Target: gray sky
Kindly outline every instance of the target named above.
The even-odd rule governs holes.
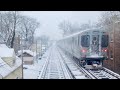
[[[36,33],[36,36],[44,35],[48,35],[51,39],[59,39],[61,36],[61,31],[58,27],[58,24],[64,20],[67,20],[71,22],[72,23],[76,23],[81,24],[88,23],[89,19],[92,22],[97,22],[98,18],[99,20],[100,14],[102,12],[96,11],[25,11],[21,13],[24,15],[26,15],[37,19],[38,23],[39,21],[41,25],[39,28],[38,30],[37,28],[35,35]]]

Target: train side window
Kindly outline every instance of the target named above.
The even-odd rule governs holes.
[[[79,47],[79,34],[77,37],[77,43]]]
[[[74,37],[74,38],[75,43],[74,41],[75,45],[78,45],[77,38],[78,37]]]
[[[72,38],[73,42],[73,45],[75,45],[76,41],[75,42],[75,37]]]
[[[78,45],[78,35],[76,38],[76,45]]]
[[[76,40],[77,44],[78,46],[79,44],[78,35]]]
[[[88,35],[82,35],[81,38],[81,45],[84,47],[89,47],[90,43],[90,36]]]
[[[73,37],[72,41],[73,39],[73,47],[75,44],[75,37]]]
[[[79,34],[78,39],[78,46],[80,46],[81,45],[80,40],[81,40],[81,36]]]
[[[101,46],[103,47],[107,47],[108,45],[108,35],[102,35]]]

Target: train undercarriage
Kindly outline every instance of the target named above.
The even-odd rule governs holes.
[[[74,61],[79,65],[87,69],[102,69],[103,65],[103,60],[105,60],[105,58],[103,57],[97,56],[99,57],[80,57],[79,59],[75,56],[74,56],[70,53],[62,48],[61,48],[67,56],[71,57],[71,59],[72,57]]]
[[[101,69],[103,65],[103,58],[85,58],[81,60],[79,58],[79,64],[83,67],[87,69]]]

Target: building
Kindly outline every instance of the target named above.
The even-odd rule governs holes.
[[[109,42],[110,40],[109,45],[109,59],[105,61],[104,62],[104,66],[110,69],[111,70],[112,70],[117,73],[120,74],[120,23],[116,23],[114,26],[113,30],[110,32],[108,33],[110,33],[109,37],[110,35],[110,39]]]
[[[22,76],[22,60],[15,55],[14,49],[10,48],[9,48],[4,44],[0,44],[0,78],[3,79],[16,79],[20,78],[21,80]]]
[[[34,60],[35,60],[36,53],[29,50],[23,50],[23,54],[22,51],[20,51],[22,50],[18,51],[18,57],[22,58],[23,55],[23,64],[26,65],[30,65],[34,64]]]

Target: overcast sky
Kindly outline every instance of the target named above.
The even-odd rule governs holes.
[[[61,38],[61,31],[58,27],[58,24],[64,20],[67,20],[71,22],[72,23],[77,23],[81,24],[88,23],[88,21],[91,21],[91,23],[93,22],[97,22],[98,18],[99,20],[100,14],[102,12],[96,11],[25,11],[21,13],[24,15],[26,15],[37,19],[38,23],[39,21],[41,25],[39,28],[38,30],[37,28],[35,35],[38,36],[43,35],[47,35],[52,39],[59,39],[60,36]]]

